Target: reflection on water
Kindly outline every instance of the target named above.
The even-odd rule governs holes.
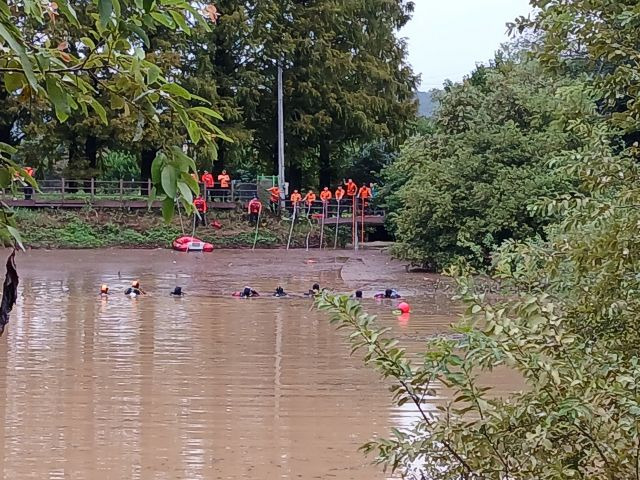
[[[163,252],[103,252],[35,252],[17,259],[22,281],[20,297],[5,336],[0,341],[0,395],[6,400],[0,403],[0,471],[3,478],[30,479],[179,479],[296,478],[381,479],[385,476],[356,450],[374,434],[385,434],[389,426],[407,425],[415,415],[411,408],[391,409],[385,385],[356,358],[351,358],[343,339],[322,316],[311,310],[309,298],[274,299],[266,297],[241,301],[228,295],[248,283],[265,293],[281,282],[287,291],[303,292],[318,278],[322,285],[349,290],[361,285],[343,282],[340,272],[347,260],[326,254],[307,264],[309,254],[274,252],[239,253],[219,252],[207,257]],[[418,349],[424,336],[443,330],[453,319],[449,303],[432,297],[412,298],[414,314],[401,320],[391,314],[392,305],[366,301],[410,348]],[[133,300],[119,293],[135,277],[151,295]],[[109,283],[113,293],[106,301],[96,296],[100,283]],[[184,286],[188,296],[176,299],[167,294],[176,284]],[[375,276],[367,280],[364,269],[360,276],[363,283],[375,289]]]

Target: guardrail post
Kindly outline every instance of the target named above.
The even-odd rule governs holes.
[[[92,201],[94,200],[95,192],[95,180],[92,176],[91,180],[90,191],[90,197]]]
[[[62,201],[64,201],[65,191],[65,179],[63,178],[61,178],[61,195]]]
[[[230,187],[230,193],[231,197],[230,201],[233,202],[235,202],[235,189],[234,182],[231,182]]]
[[[148,180],[147,178],[147,196],[150,196],[152,191],[152,185],[150,177]]]
[[[123,179],[120,179],[119,184],[120,191],[119,194],[120,198],[120,202],[123,202],[124,188],[124,183]]]

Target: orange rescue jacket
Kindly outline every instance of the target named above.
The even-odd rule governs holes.
[[[266,191],[270,192],[271,196],[270,198],[271,202],[275,203],[279,202],[280,198],[280,191],[279,187],[275,186],[268,189]]]
[[[324,202],[331,200],[332,196],[332,192],[327,188],[325,188],[320,194],[320,199]]]
[[[307,204],[307,205],[311,205],[315,202],[317,197],[316,196],[314,192],[310,191],[305,195],[304,200]]]
[[[194,200],[194,205],[198,212],[202,213],[206,213],[207,211],[207,204],[206,202],[203,198],[199,197]]]
[[[296,205],[302,200],[302,197],[300,193],[295,192],[291,195],[290,199],[293,204]]]

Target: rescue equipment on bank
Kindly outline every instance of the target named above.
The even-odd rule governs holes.
[[[174,250],[184,252],[211,252],[214,250],[214,246],[210,243],[206,243],[197,238],[188,236],[183,236],[175,239],[172,246]]]

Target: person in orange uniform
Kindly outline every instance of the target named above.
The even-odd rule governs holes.
[[[222,189],[222,200],[225,201],[227,200],[230,186],[230,182],[231,180],[229,175],[228,175],[226,170],[222,170],[222,174],[218,175],[218,180],[220,184],[220,188]]]
[[[214,179],[213,175],[206,170],[205,170],[201,178],[201,182],[205,185],[206,190],[212,190],[214,187]],[[211,198],[211,193],[209,192],[208,191],[207,198]]]
[[[358,192],[358,197],[360,201],[361,208],[366,209],[368,205],[368,200],[372,197],[372,193],[370,188],[369,188],[366,184],[361,187],[360,188]]]
[[[30,184],[26,184],[23,189],[24,196],[25,200],[30,200],[32,197],[33,193],[33,189]],[[32,167],[26,166],[24,170],[28,177],[29,177],[33,178],[35,171]]]
[[[312,207],[317,198],[315,193],[314,193],[312,189],[309,189],[303,200],[307,206],[307,213],[309,214]]]
[[[270,209],[273,213],[277,215],[279,211],[280,199],[280,189],[278,186],[274,186],[266,190],[270,193]]]
[[[262,204],[256,195],[248,204],[248,208],[249,218],[250,223],[254,225],[258,222],[260,214],[262,210]]]
[[[292,213],[294,216],[297,212],[299,205],[299,204],[302,200],[302,197],[298,190],[294,190],[290,197],[290,199],[292,206]]]
[[[335,192],[335,198],[337,202],[336,215],[340,216],[339,215],[340,205],[343,198],[345,194],[345,191],[342,186],[338,186]]]
[[[320,194],[320,198],[323,202],[327,202],[331,200],[332,198],[332,193],[329,189],[328,187],[324,187],[323,191]]]
[[[324,187],[320,194],[320,198],[322,202],[323,206],[323,216],[327,217],[328,213],[328,207],[329,203],[332,198],[332,193],[329,189],[328,187]]]
[[[206,220],[207,204],[205,199],[199,194],[193,203],[199,215],[195,215],[195,227],[199,227],[197,226],[202,223],[202,227],[206,225]]]
[[[354,183],[352,179],[349,179],[346,183],[346,195],[352,199],[357,195],[358,189],[357,185]]]

